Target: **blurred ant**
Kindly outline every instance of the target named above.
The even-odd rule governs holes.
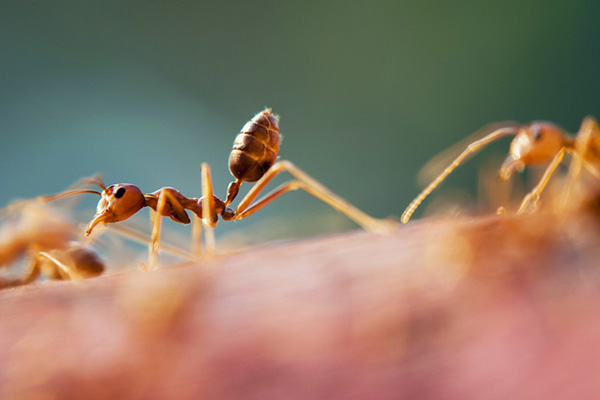
[[[229,159],[229,168],[235,180],[229,184],[225,202],[213,194],[209,165],[205,163],[201,164],[202,198],[188,198],[174,188],[166,187],[145,195],[138,187],[131,184],[117,184],[107,187],[102,186],[102,197],[98,204],[96,214],[86,228],[86,234],[90,234],[96,225],[100,223],[106,224],[126,220],[144,207],[150,207],[153,211],[153,224],[149,254],[149,268],[154,263],[159,246],[160,226],[160,216],[166,216],[179,223],[186,224],[191,222],[186,210],[191,211],[195,216],[194,221],[201,219],[207,231],[207,235],[205,240],[208,253],[214,249],[214,238],[212,230],[217,224],[219,214],[224,221],[238,220],[248,217],[288,191],[302,189],[343,213],[365,229],[374,231],[386,229],[390,226],[389,222],[375,219],[367,215],[336,195],[288,161],[277,161],[280,141],[278,119],[269,108],[257,114],[248,122],[244,126],[236,138]],[[289,172],[295,179],[283,184],[257,201],[253,202],[269,182],[276,176],[285,171]],[[240,202],[235,210],[228,207],[236,197],[243,182],[257,182]],[[193,243],[200,242],[200,225],[196,224],[197,228],[193,228]]]
[[[436,178],[411,202],[402,215],[401,221],[406,224],[416,209],[427,196],[466,158],[486,145],[502,137],[510,135],[517,135],[512,141],[510,147],[509,155],[500,168],[499,173],[500,179],[504,181],[508,180],[514,171],[521,171],[528,165],[550,162],[539,182],[523,199],[516,214],[520,214],[526,211],[531,201],[537,201],[552,175],[562,160],[566,152],[572,153],[572,160],[569,172],[567,187],[564,193],[563,203],[566,204],[570,190],[584,167],[596,177],[600,179],[600,128],[597,121],[589,115],[583,121],[578,133],[573,138],[562,129],[553,123],[541,121],[536,121],[526,125],[505,127],[497,129],[480,139],[473,142]]]
[[[28,263],[22,276],[17,278],[0,278],[0,289],[29,284],[43,275],[50,279],[69,279],[73,280],[94,277],[103,273],[105,269],[105,264],[95,250],[77,240],[79,236],[79,228],[73,223],[66,221],[65,216],[45,204],[54,200],[83,193],[101,193],[91,190],[79,189],[66,191],[57,195],[41,196],[37,198],[14,203],[0,210],[1,218],[8,220],[0,231],[0,267],[5,267],[24,257],[28,257]]]

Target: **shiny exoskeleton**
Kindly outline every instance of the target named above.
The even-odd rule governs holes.
[[[249,121],[244,126],[235,139],[232,151],[229,157],[229,167],[231,174],[237,179],[230,183],[228,189],[225,204],[229,205],[237,195],[242,182],[254,182],[259,180],[275,163],[278,156],[280,141],[280,136],[277,116],[273,114],[271,109],[267,109],[257,114]]]
[[[137,186],[130,184],[117,184],[107,187],[103,187],[102,197],[97,206],[97,212],[86,228],[86,234],[90,234],[94,227],[99,223],[114,223],[128,219],[144,207],[148,207],[157,212],[161,216],[168,217],[177,223],[187,224],[191,222],[186,210],[193,212],[199,218],[205,218],[202,199],[194,198],[188,198],[175,189],[168,187],[162,188],[152,193],[144,194]],[[213,196],[215,214],[211,219],[216,223],[216,214],[221,215],[225,218],[233,216],[233,211],[225,206],[224,202],[217,197]],[[164,198],[163,204],[159,207],[159,201],[162,194]]]
[[[211,229],[217,224],[219,215],[225,221],[238,220],[248,217],[288,191],[303,189],[347,216],[366,229],[380,231],[389,229],[393,224],[375,219],[363,213],[336,195],[288,161],[277,161],[280,141],[278,119],[269,108],[257,114],[248,122],[244,126],[236,138],[229,159],[229,168],[236,180],[229,185],[226,200],[223,201],[213,194],[210,167],[205,163],[201,164],[202,198],[188,198],[173,188],[163,188],[149,194],[144,194],[136,186],[128,184],[119,184],[106,187],[99,183],[103,190],[96,214],[87,227],[86,234],[90,234],[95,226],[100,223],[106,224],[125,220],[144,207],[149,207],[155,211],[158,217],[154,218],[149,253],[148,267],[152,267],[159,246],[160,224],[160,216],[167,216],[177,222],[185,224],[191,222],[185,210],[191,211],[200,218],[207,229],[206,241],[209,252],[214,246],[214,237]],[[268,183],[276,176],[285,171],[289,172],[295,179],[283,184],[261,198],[256,200]],[[244,182],[256,182],[233,211],[228,206],[238,194],[240,185]],[[199,230],[193,230],[193,248],[199,248],[200,235]]]

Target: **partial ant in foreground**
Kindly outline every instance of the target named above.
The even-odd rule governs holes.
[[[270,109],[265,109],[254,116],[242,129],[235,139],[229,159],[229,168],[235,180],[229,184],[226,197],[224,201],[213,194],[209,165],[205,163],[201,164],[202,198],[188,198],[174,188],[166,187],[145,195],[137,186],[130,184],[117,184],[107,187],[98,185],[103,189],[96,214],[85,229],[88,236],[97,224],[113,223],[126,220],[144,207],[150,207],[153,211],[152,233],[149,248],[148,268],[152,267],[156,260],[160,237],[160,216],[169,217],[176,222],[186,224],[191,222],[186,210],[191,211],[195,216],[194,221],[201,220],[205,227],[207,252],[212,252],[215,246],[212,229],[217,225],[219,214],[224,221],[238,220],[248,217],[288,191],[302,189],[346,215],[366,230],[379,231],[388,229],[392,224],[388,221],[375,219],[365,214],[332,192],[288,161],[277,161],[280,141],[278,118]],[[295,179],[283,184],[255,202],[255,200],[271,180],[284,171],[289,172]],[[243,182],[257,182],[240,202],[235,210],[228,207],[236,197]],[[201,226],[196,223],[193,229],[193,245],[197,246],[201,240]]]
[[[470,155],[490,143],[504,136],[516,135],[512,141],[510,147],[509,155],[500,168],[499,175],[501,180],[506,181],[511,177],[514,171],[522,171],[526,166],[550,162],[538,184],[524,197],[517,212],[519,214],[525,212],[532,201],[537,201],[554,172],[567,152],[572,153],[572,160],[568,176],[567,187],[563,195],[563,205],[567,202],[570,191],[581,172],[583,167],[596,177],[600,179],[600,128],[597,121],[589,115],[583,121],[577,134],[573,137],[552,122],[536,121],[526,125],[503,127],[495,130],[484,137],[473,142],[435,179],[413,200],[403,213],[401,219],[402,223],[407,223],[419,205],[444,179]]]
[[[47,203],[62,198],[84,193],[100,193],[92,190],[79,189],[69,190],[59,194],[44,196],[15,203],[0,209],[0,219],[5,220],[0,231],[0,267],[6,267],[17,264],[19,260],[25,260],[25,267],[21,276],[12,278],[0,277],[0,289],[24,285],[34,282],[42,276],[52,280],[77,280],[99,276],[105,271],[106,266],[103,260],[94,248],[78,240],[81,235],[78,227],[55,208],[51,207]]]

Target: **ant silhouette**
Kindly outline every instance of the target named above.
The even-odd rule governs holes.
[[[572,154],[572,160],[569,170],[567,186],[563,196],[563,207],[567,203],[570,191],[584,167],[596,177],[600,179],[600,128],[597,121],[589,115],[583,121],[577,134],[573,137],[568,134],[561,128],[551,122],[537,121],[525,125],[500,127],[482,138],[473,142],[435,179],[413,200],[403,213],[401,219],[401,223],[407,223],[417,208],[426,197],[457,167],[470,155],[490,143],[504,136],[516,135],[510,145],[509,155],[500,168],[499,173],[500,179],[504,181],[509,179],[515,171],[522,171],[526,166],[550,162],[539,182],[523,199],[516,214],[521,214],[526,211],[533,200],[535,205],[551,177],[567,152]]]
[[[166,187],[145,195],[137,186],[130,184],[117,184],[106,187],[98,185],[103,189],[96,213],[86,228],[86,235],[90,234],[96,225],[119,222],[127,219],[144,207],[152,208],[152,232],[149,247],[148,268],[152,267],[156,261],[160,240],[160,216],[169,217],[176,222],[188,225],[191,221],[186,211],[191,211],[194,215],[194,221],[201,220],[205,228],[207,253],[211,253],[215,246],[213,228],[217,225],[219,214],[224,221],[241,220],[253,214],[286,192],[301,189],[316,197],[347,216],[366,230],[375,231],[383,231],[390,228],[391,222],[370,217],[335,194],[288,161],[277,161],[280,139],[278,117],[268,108],[257,114],[246,123],[235,139],[229,159],[229,168],[235,180],[229,184],[226,197],[224,201],[213,194],[210,166],[204,162],[201,166],[202,198],[188,198],[172,187]],[[255,202],[257,197],[274,177],[285,171],[289,172],[295,179],[283,184]],[[235,210],[228,207],[236,197],[243,182],[257,182],[240,202]],[[192,231],[192,244],[201,242],[201,227],[197,223]]]

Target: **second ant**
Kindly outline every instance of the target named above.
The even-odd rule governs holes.
[[[523,170],[526,166],[550,162],[538,184],[524,197],[516,214],[524,213],[531,203],[535,203],[540,196],[554,172],[567,152],[573,155],[568,177],[567,186],[563,195],[563,209],[568,201],[570,191],[584,167],[597,178],[600,178],[600,127],[595,119],[591,116],[584,119],[578,132],[573,138],[562,129],[553,123],[544,121],[537,121],[526,125],[502,127],[493,131],[484,137],[469,144],[465,150],[413,200],[403,213],[401,219],[402,223],[407,223],[417,208],[428,195],[458,166],[470,155],[478,151],[486,145],[502,137],[516,135],[511,143],[509,155],[500,168],[499,173],[501,180],[508,180],[514,172]]]

